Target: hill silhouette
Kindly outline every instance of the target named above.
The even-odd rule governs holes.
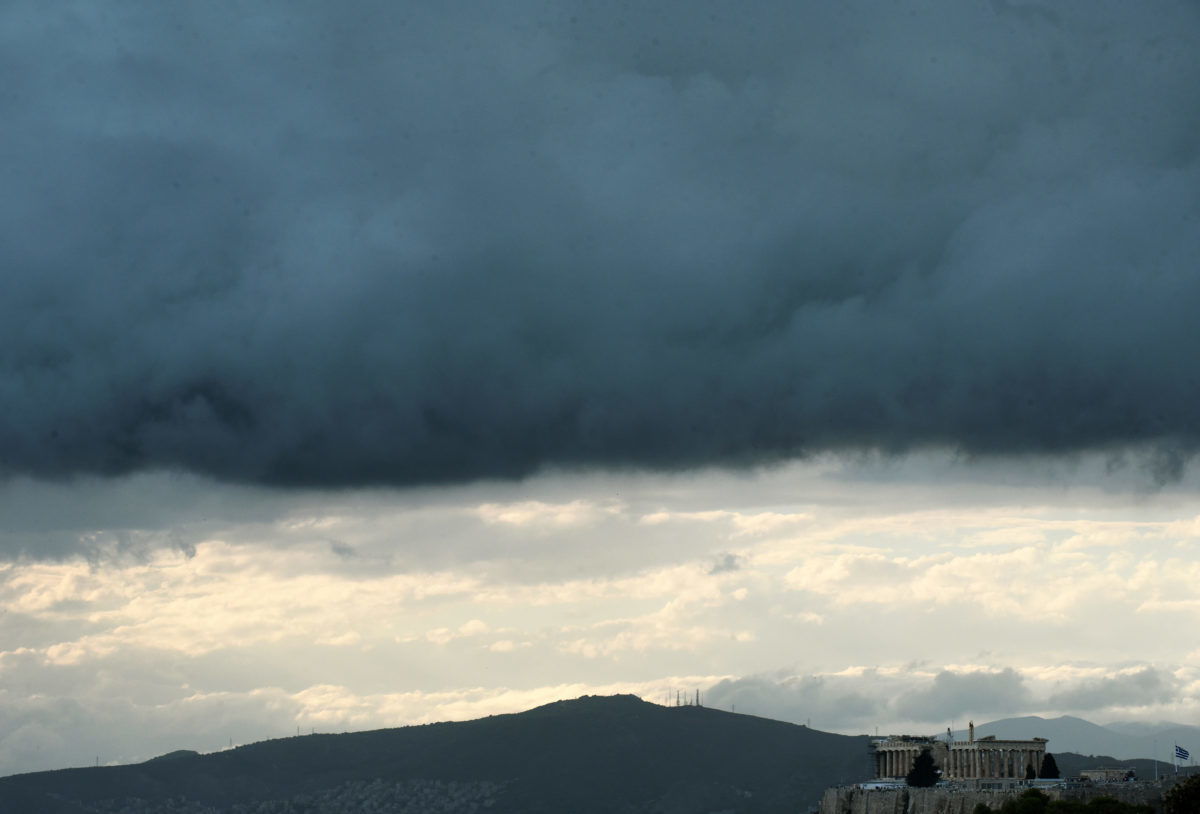
[[[179,751],[138,765],[60,770],[0,778],[0,812],[52,814],[135,811],[142,800],[153,811],[287,811],[320,810],[314,800],[369,794],[392,801],[377,811],[578,812],[658,812],[665,814],[718,811],[758,813],[806,810],[828,786],[867,778],[868,737],[830,734],[783,722],[700,707],[663,707],[628,695],[559,701],[521,713],[475,720],[333,735],[318,734],[267,741],[207,755]],[[404,808],[413,795],[424,795],[428,802]]]

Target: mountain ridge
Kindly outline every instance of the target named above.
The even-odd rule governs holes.
[[[202,756],[176,752],[132,766],[56,770],[0,778],[0,812],[84,812],[121,810],[103,807],[108,800],[136,799],[157,805],[181,797],[226,812],[243,803],[262,804],[322,793],[351,784],[379,780],[390,784],[455,783],[491,788],[490,812],[661,812],[671,814],[722,809],[746,814],[790,811],[816,801],[827,785],[862,780],[867,772],[867,737],[823,733],[804,726],[702,707],[662,707],[631,696],[585,697],[515,713],[472,720],[351,733],[305,735],[261,742]]]

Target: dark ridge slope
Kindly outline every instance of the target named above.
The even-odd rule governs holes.
[[[1155,760],[1142,758],[1134,759],[1121,759],[1106,755],[1082,755],[1070,752],[1052,752],[1062,777],[1077,777],[1083,769],[1118,767],[1132,769],[1139,780],[1150,780],[1156,778]],[[1175,769],[1170,762],[1157,761],[1157,772],[1159,777],[1166,777],[1174,773]],[[1191,767],[1181,769],[1181,773],[1189,773]]]
[[[151,802],[182,797],[222,809],[236,803],[288,799],[300,793],[314,793],[350,782],[380,778],[386,781],[433,780],[503,783],[491,812],[701,812],[717,810],[740,812],[795,812],[815,802],[827,786],[865,779],[868,739],[817,732],[806,727],[700,707],[662,707],[627,695],[561,701],[521,713],[467,721],[335,735],[311,735],[263,742],[205,756],[181,753],[131,766],[61,770],[0,778],[0,812],[82,812],[101,800],[140,798]]]

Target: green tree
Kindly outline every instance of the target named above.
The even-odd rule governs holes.
[[[977,803],[972,812],[972,814],[993,814],[992,809],[982,802]]]
[[[1045,779],[1056,779],[1060,778],[1060,773],[1055,760],[1052,754],[1046,753],[1043,760],[1039,777]]]
[[[1036,773],[1031,762],[1026,768],[1025,776],[1025,780],[1031,780],[1036,779]]]
[[[1048,795],[1036,789],[1029,789],[1022,793],[1019,797],[1006,800],[1000,810],[1002,814],[1043,814],[1049,801]]]
[[[939,777],[933,757],[929,749],[924,749],[913,762],[913,766],[906,776],[906,784],[911,787],[931,787],[935,785]]]
[[[1186,780],[1171,787],[1163,799],[1163,814],[1195,814],[1200,811],[1200,774],[1193,774]]]
[[[1086,814],[1151,814],[1152,810],[1149,806],[1137,806],[1119,801],[1111,797],[1102,796],[1090,800],[1085,809]]]

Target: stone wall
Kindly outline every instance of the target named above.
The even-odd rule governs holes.
[[[1006,799],[1017,797],[1027,789],[1022,788],[1004,791],[943,788],[906,788],[893,790],[865,789],[853,787],[827,789],[820,804],[820,814],[971,814],[978,803],[982,802],[993,810],[998,810]],[[1160,807],[1163,794],[1171,783],[1133,782],[1121,783],[1040,788],[1051,799],[1065,799],[1085,802],[1097,797],[1108,796],[1129,803]]]

